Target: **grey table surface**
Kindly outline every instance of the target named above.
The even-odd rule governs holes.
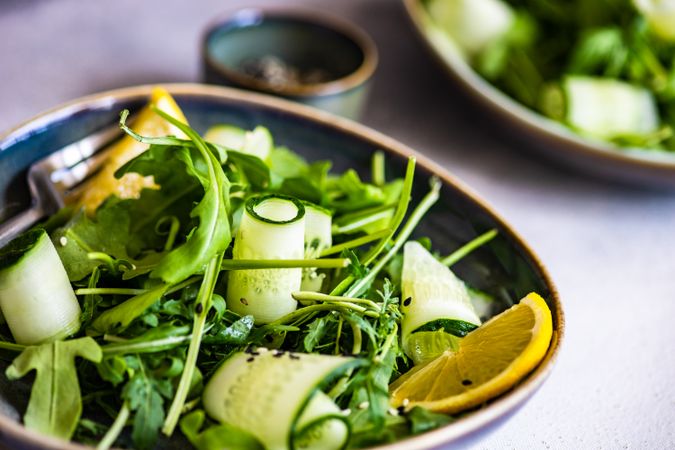
[[[665,194],[625,187],[571,173],[523,152],[468,103],[459,98],[411,30],[400,3],[394,0],[329,0],[275,1],[254,3],[291,5],[329,11],[358,23],[375,39],[382,57],[363,122],[430,156],[471,186],[490,203],[529,241],[548,267],[560,289],[567,318],[567,335],[555,371],[537,395],[507,424],[478,443],[475,448],[506,449],[539,448],[655,448],[675,448],[675,217],[675,193]],[[136,0],[99,1],[75,0],[1,0],[0,9],[0,129],[6,129],[64,101],[106,89],[144,83],[199,80],[199,38],[202,27],[217,13],[252,2],[205,0],[198,1]]]

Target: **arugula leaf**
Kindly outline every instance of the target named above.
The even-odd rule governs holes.
[[[37,373],[33,385],[27,410],[24,416],[24,423],[27,428],[43,434],[69,440],[76,428],[82,411],[82,405],[75,360],[78,356],[98,363],[102,357],[101,349],[91,337],[66,341],[57,341],[36,346],[27,347],[13,362],[5,372],[8,379],[15,381],[34,369]]]
[[[168,285],[160,285],[142,294],[133,297],[105,311],[92,322],[89,330],[96,334],[102,334],[110,332],[116,329],[124,329],[134,320],[142,315],[145,311],[162,297],[169,287]]]
[[[258,189],[263,190],[269,187],[271,179],[270,169],[260,158],[254,155],[231,150],[229,150],[228,155],[231,161],[236,165],[236,169],[244,174],[245,180],[243,181],[249,181],[253,187]]]
[[[264,446],[252,435],[240,429],[224,423],[222,424],[212,425],[201,431],[205,421],[205,413],[201,410],[196,410],[184,417],[180,422],[180,429],[194,447],[198,450],[264,450]]]
[[[127,372],[127,363],[124,357],[118,355],[114,355],[111,357],[106,357],[96,366],[98,373],[102,379],[116,386],[120,384],[125,380]]]
[[[148,372],[140,358],[135,358],[131,361],[136,369],[122,391],[122,398],[127,400],[130,410],[135,412],[132,431],[132,438],[135,446],[142,450],[153,448],[158,439],[160,428],[164,420],[164,398],[170,398],[174,390],[168,380],[161,380],[153,378]]]
[[[306,334],[303,341],[304,350],[309,353],[313,352],[317,345],[321,340],[328,330],[329,316],[324,316],[316,319],[308,325]]]
[[[205,338],[201,341],[206,344],[231,345],[241,345],[245,344],[254,326],[254,317],[250,315],[247,315],[234,322],[232,325],[225,327],[216,332],[204,337]]]
[[[284,194],[294,196],[300,199],[322,205],[326,203],[324,191],[327,177],[332,164],[328,161],[318,161],[310,164],[297,154],[285,147],[277,147],[270,152],[269,161],[270,170],[272,174],[272,189]]]
[[[204,195],[195,208],[190,212],[190,217],[198,220],[199,224],[189,232],[186,242],[164,256],[151,273],[152,277],[161,279],[170,284],[179,283],[200,270],[216,255],[225,251],[229,245],[232,237],[229,222],[229,195],[230,183],[223,171],[221,163],[212,152],[213,146],[209,146],[189,127],[158,109],[153,107],[155,112],[180,129],[192,140],[193,146],[164,147],[163,152],[172,152],[172,156],[183,163],[185,172],[198,181],[204,191]],[[121,173],[131,170],[139,163],[137,157]],[[120,122],[123,126],[128,112],[121,116]],[[133,138],[138,137],[130,133]]]
[[[127,260],[131,259],[126,250],[126,244],[129,233],[129,216],[105,207],[103,205],[94,219],[87,217],[84,211],[80,211],[65,225],[54,232],[51,237],[61,260],[71,281],[78,281],[90,274],[101,262],[87,258],[90,252],[101,252],[116,258]]]
[[[369,207],[384,204],[386,197],[381,187],[362,182],[359,176],[355,170],[349,169],[345,173],[338,177],[328,177],[326,184],[327,193],[329,200],[324,204],[329,208],[334,209],[339,212],[347,212]]]
[[[434,413],[422,407],[414,407],[406,414],[406,418],[410,421],[410,429],[412,434],[420,434],[440,427],[449,424],[455,420],[453,417],[442,414]]]
[[[288,178],[299,177],[305,175],[309,169],[309,165],[306,160],[296,153],[285,147],[277,147],[272,149],[269,155],[269,162],[268,164],[273,175],[277,181]]]

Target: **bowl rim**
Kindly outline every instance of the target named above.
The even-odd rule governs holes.
[[[559,294],[548,271],[524,239],[489,205],[461,180],[430,159],[409,147],[379,132],[358,123],[321,110],[267,95],[225,87],[192,83],[168,83],[160,85],[174,95],[205,97],[268,109],[320,124],[369,143],[397,156],[404,157],[415,156],[419,165],[442,180],[444,185],[459,191],[491,217],[499,228],[526,257],[532,261],[550,292],[547,297],[553,316],[553,336],[545,357],[533,371],[515,387],[490,402],[488,407],[480,408],[443,427],[393,443],[369,448],[373,450],[422,450],[453,442],[472,434],[514,411],[536,392],[550,374],[559,353],[565,327],[565,319]],[[151,90],[159,84],[149,84],[110,90],[78,98],[43,112],[0,134],[0,151],[56,121],[96,107],[104,107],[119,101],[150,97]],[[92,447],[43,435],[25,428],[21,422],[17,422],[0,413],[0,436],[41,448],[65,450],[91,450]]]
[[[208,23],[201,37],[201,54],[204,65],[209,69],[214,71],[224,79],[230,80],[244,88],[275,95],[299,98],[324,97],[337,94],[351,90],[367,82],[372,76],[378,64],[378,53],[376,45],[370,36],[363,30],[353,23],[331,14],[310,9],[271,7],[248,7],[231,10],[221,14]],[[357,68],[346,75],[336,79],[321,83],[286,85],[277,86],[230,68],[219,61],[212,55],[209,49],[209,40],[213,34],[227,24],[236,23],[239,17],[255,17],[262,21],[270,18],[291,20],[310,25],[321,27],[341,35],[354,44],[360,49],[363,55],[363,60]]]
[[[548,140],[554,140],[564,145],[567,151],[576,153],[587,159],[588,162],[599,161],[611,162],[619,166],[636,168],[638,166],[651,171],[656,170],[675,174],[675,155],[667,152],[660,152],[648,149],[619,147],[603,141],[585,137],[571,130],[562,124],[546,117],[530,109],[513,99],[479,75],[472,67],[457,54],[448,54],[441,51],[429,37],[426,22],[431,19],[425,9],[422,0],[402,0],[407,15],[412,23],[417,35],[434,58],[446,72],[486,106],[509,119],[519,127]]]

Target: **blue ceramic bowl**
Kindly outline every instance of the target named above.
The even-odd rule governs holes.
[[[377,51],[374,43],[364,32],[353,25],[340,19],[310,11],[306,11],[250,8],[237,11],[218,18],[206,31],[202,43],[203,74],[205,82],[232,86],[272,94],[332,112],[353,119],[358,118],[364,105],[373,73],[377,64]],[[288,82],[291,65],[296,76],[296,82]]]
[[[518,409],[536,391],[551,371],[563,335],[564,319],[558,294],[546,271],[535,255],[518,235],[478,197],[440,167],[396,141],[360,125],[321,111],[266,96],[213,86],[178,84],[166,86],[176,99],[193,127],[202,132],[213,124],[230,123],[247,128],[260,124],[270,128],[277,144],[289,146],[311,160],[332,159],[336,171],[352,167],[367,177],[372,153],[379,149],[386,151],[388,174],[399,176],[403,174],[407,156],[414,155],[419,159],[413,195],[416,201],[428,190],[428,179],[434,175],[443,181],[440,201],[433,207],[418,228],[417,235],[430,237],[441,252],[446,253],[490,228],[498,228],[500,236],[452,268],[472,284],[493,294],[503,302],[504,308],[530,291],[537,291],[545,298],[553,314],[554,336],[545,359],[525,380],[510,391],[480,408],[465,414],[445,427],[381,448],[389,450],[407,450],[435,448],[449,444],[463,445],[495,428]],[[152,86],[141,86],[107,92],[79,99],[40,115],[0,137],[0,210],[16,212],[29,204],[25,177],[27,167],[36,160],[117,120],[121,109],[137,109],[147,102]],[[0,444],[13,449],[81,449],[85,447],[48,438],[25,430],[18,421],[29,396],[29,386],[15,382],[10,385],[4,377],[0,377]],[[161,448],[185,448],[182,442],[171,441]],[[0,359],[0,370],[4,371],[7,362]]]

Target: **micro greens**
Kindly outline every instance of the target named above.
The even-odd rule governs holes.
[[[275,146],[268,131],[261,127],[251,132],[225,126],[237,138],[224,142],[237,148],[206,141],[191,128],[154,107],[148,110],[181,131],[187,138],[141,136],[126,125],[127,111],[120,115],[120,129],[149,148],[117,170],[116,177],[131,173],[153,178],[156,187],[142,190],[136,199],[109,198],[93,213],[65,209],[50,235],[82,309],[81,330],[70,339],[32,347],[1,340],[0,350],[19,354],[6,373],[13,380],[36,368],[37,373],[24,423],[46,434],[98,443],[99,450],[119,446],[150,449],[179,430],[197,449],[231,448],[262,448],[257,438],[229,424],[215,422],[203,414],[202,389],[225,360],[244,351],[254,357],[262,347],[278,350],[277,356],[305,353],[348,355],[353,362],[327,390],[328,400],[345,413],[351,429],[350,448],[385,442],[445,424],[450,418],[412,409],[406,416],[392,415],[388,407],[388,382],[409,369],[411,363],[399,347],[401,316],[395,265],[398,260],[399,280],[403,246],[439,196],[441,183],[432,178],[430,191],[417,202],[413,194],[416,158],[408,159],[403,178],[386,180],[384,152],[372,156],[372,182],[363,181],[354,169],[335,176],[328,161],[310,163],[287,148]],[[239,226],[246,203],[259,201],[261,194],[283,199],[323,212],[327,241],[320,249],[312,237],[298,233],[306,259],[235,258],[233,238],[245,228]],[[260,275],[285,270],[297,282],[286,293],[294,309],[267,323],[259,321],[253,312],[236,313],[227,294],[230,281],[249,271],[258,277],[243,277],[242,284],[260,278],[258,289],[277,290],[281,287]],[[449,266],[495,237],[495,230],[481,235],[443,259]],[[320,283],[302,284],[308,268]],[[75,365],[74,356],[89,360]],[[243,304],[249,300],[235,296],[234,301]],[[257,141],[266,148],[249,148]]]

